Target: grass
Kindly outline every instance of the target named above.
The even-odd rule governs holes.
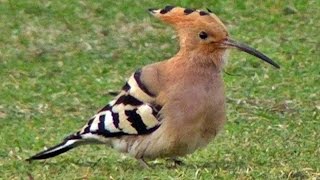
[[[200,2],[187,0],[162,2],[140,1],[79,1],[75,0],[65,1],[32,0],[28,1],[8,0],[0,0],[0,7],[0,148],[0,179],[189,179],[320,179],[320,173],[320,83],[320,47],[319,38],[320,1],[315,0],[305,1],[294,0],[274,1],[212,1]],[[133,71],[141,66],[171,57],[177,50],[177,42],[172,29],[167,27],[147,14],[146,9],[150,7],[163,7],[168,4],[199,8],[210,8],[226,23],[233,38],[245,42],[259,49],[274,59],[281,65],[281,69],[277,70],[244,53],[232,51],[224,74],[228,103],[228,121],[224,129],[214,141],[207,147],[183,158],[185,164],[176,168],[170,168],[165,160],[158,160],[151,162],[153,169],[147,170],[140,168],[135,160],[120,154],[103,146],[85,146],[59,157],[43,162],[26,163],[24,159],[44,148],[55,144],[68,134],[81,127],[92,114],[112,98],[107,92],[118,90]]]

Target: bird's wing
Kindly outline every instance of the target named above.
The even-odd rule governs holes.
[[[155,95],[151,93],[141,81],[141,70],[138,70],[132,75],[123,87],[119,95],[112,101],[103,108],[95,115],[88,122],[77,134],[79,137],[79,134],[82,138],[89,137],[95,138],[96,135],[107,138],[112,137],[116,137],[124,135],[139,135],[151,133],[159,127],[161,123],[158,116],[161,106],[154,104],[155,99]]]

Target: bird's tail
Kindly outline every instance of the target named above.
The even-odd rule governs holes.
[[[63,142],[59,144],[41,152],[40,152],[33,156],[27,159],[27,161],[38,160],[45,159],[49,158],[54,157],[70,150],[82,144],[86,144],[85,138],[84,140],[79,133],[75,133],[77,134],[73,134],[65,138]]]

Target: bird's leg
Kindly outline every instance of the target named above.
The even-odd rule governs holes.
[[[176,157],[173,157],[169,159],[172,163],[170,163],[171,168],[172,167],[176,167],[179,166],[183,164],[183,161],[180,159]]]
[[[184,162],[180,159],[176,157],[172,158],[173,161],[175,166],[182,165],[183,163]]]
[[[146,161],[142,158],[138,159],[137,159],[142,167],[146,169],[150,169],[150,167]]]

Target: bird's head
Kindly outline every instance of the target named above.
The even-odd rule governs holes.
[[[178,33],[180,41],[180,50],[186,52],[196,54],[200,54],[209,57],[211,57],[216,60],[221,58],[225,53],[226,49],[231,48],[236,48],[240,50],[248,53],[261,59],[278,68],[280,66],[274,62],[269,58],[260,52],[253,48],[252,48],[245,44],[237,42],[229,38],[229,34],[226,27],[216,15],[209,10],[207,11],[197,10],[179,7],[167,6],[162,9],[149,9],[150,14],[168,24],[174,27]],[[221,62],[215,62],[216,64]]]

